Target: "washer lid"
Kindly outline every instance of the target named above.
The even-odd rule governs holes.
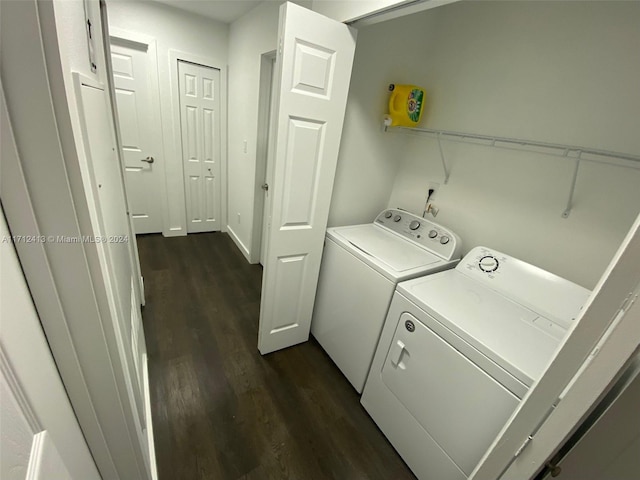
[[[556,350],[566,330],[535,312],[486,287],[482,284],[455,270],[451,270],[429,276],[403,282],[398,285],[398,290],[419,306],[431,314],[440,322],[516,378],[528,386],[540,377]]]
[[[394,234],[372,224],[366,224],[347,227],[342,227],[328,230],[328,234],[341,238],[355,248],[397,272],[402,272],[412,269],[427,266],[442,261],[442,259],[433,254]]]

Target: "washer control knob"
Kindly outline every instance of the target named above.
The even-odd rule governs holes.
[[[420,222],[416,220],[415,220],[410,223],[409,228],[412,230],[417,230],[420,226]]]
[[[479,267],[481,271],[489,273],[493,272],[497,270],[499,265],[498,259],[491,255],[486,255],[479,259]]]
[[[393,219],[395,223],[396,222],[399,222],[401,220],[401,216],[399,215],[395,215]]]
[[[444,245],[446,245],[448,242],[449,244],[450,238],[447,236],[442,236],[440,239],[440,243]]]
[[[385,211],[384,217],[388,219],[392,217],[392,215],[393,215],[391,211],[387,211],[386,213]]]
[[[436,230],[430,230],[428,234],[429,238],[433,238],[437,237],[437,233],[438,234]]]

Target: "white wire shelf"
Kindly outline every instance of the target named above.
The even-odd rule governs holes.
[[[388,132],[399,133],[429,137],[437,139],[445,177],[444,184],[448,183],[450,172],[448,168],[441,140],[466,143],[490,147],[523,151],[556,156],[574,160],[575,164],[567,204],[562,214],[562,218],[567,218],[573,206],[573,199],[579,168],[582,161],[601,163],[628,168],[640,169],[640,155],[630,154],[579,146],[536,141],[515,138],[491,136],[485,135],[452,131],[412,127],[390,127],[385,125],[384,130]]]

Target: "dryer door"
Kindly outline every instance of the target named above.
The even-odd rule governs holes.
[[[401,315],[382,370],[382,380],[404,406],[465,474],[469,475],[518,403],[516,397],[412,315],[406,312]]]

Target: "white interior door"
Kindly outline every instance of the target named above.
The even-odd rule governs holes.
[[[146,352],[140,351],[138,341],[140,336],[144,337],[139,306],[135,300],[134,285],[135,279],[126,242],[128,232],[125,199],[119,162],[113,148],[115,141],[112,131],[112,121],[108,107],[108,100],[103,86],[77,74],[75,78],[85,145],[85,153],[89,164],[92,184],[100,210],[98,214],[102,235],[108,234],[107,241],[100,244],[109,276],[108,291],[113,303],[116,331],[118,335],[118,351],[126,371],[127,386],[137,411],[137,418],[141,428],[145,428],[143,389],[141,382],[141,356]]]
[[[356,32],[345,25],[291,3],[284,3],[280,9],[279,48],[276,63],[276,94],[270,171],[271,216],[264,269],[258,345],[260,352],[264,354],[302,342],[308,338],[342,129],[356,41]]]
[[[4,212],[0,210],[0,232],[4,240],[0,244],[1,267],[0,272],[0,309],[2,321],[0,332],[0,452],[0,478],[10,480],[16,479],[43,480],[98,480],[100,477],[73,412],[44,335],[19,263],[4,217]]]
[[[147,45],[130,42],[122,46],[112,39],[111,54],[119,124],[121,133],[127,191],[134,227],[137,234],[161,232],[163,223],[162,218],[162,197],[161,193],[163,178],[158,140],[160,127],[158,115],[153,113],[151,66],[149,62],[156,62],[149,56]]]
[[[178,61],[180,95],[181,129],[188,233],[203,232],[220,230],[221,197],[220,158],[220,70],[183,61]]]

